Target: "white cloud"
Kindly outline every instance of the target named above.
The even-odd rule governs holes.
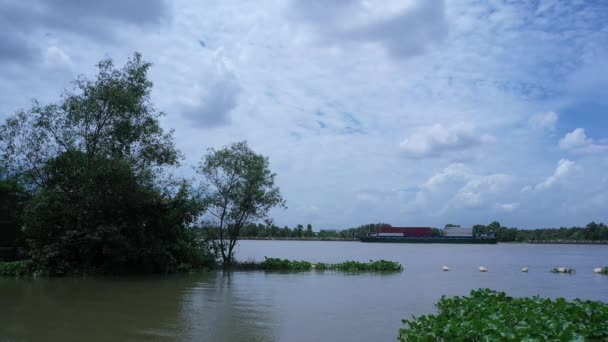
[[[584,128],[576,128],[571,132],[567,133],[559,142],[559,146],[561,149],[568,150],[578,153],[588,154],[599,153],[608,151],[608,145],[598,144],[594,143],[593,139],[589,138],[586,134]]]
[[[511,202],[513,203],[496,203],[495,207],[499,210],[505,212],[513,212],[517,210],[520,206],[520,203],[516,202]]]
[[[512,183],[512,177],[505,174],[490,174],[492,175],[480,176],[475,176],[470,180],[461,188],[458,191],[451,201],[451,205],[455,207],[467,207],[472,208],[479,207],[486,203],[485,198],[488,195],[493,194],[497,194],[505,190],[507,186]]]
[[[442,155],[465,150],[481,144],[493,142],[494,138],[492,136],[478,132],[473,124],[461,122],[450,126],[445,126],[441,124],[437,124],[430,126],[422,127],[401,142],[400,147],[403,155],[412,158],[419,158],[436,157]]]
[[[575,171],[577,167],[576,163],[570,160],[566,159],[559,160],[556,168],[553,174],[545,179],[544,181],[538,184],[533,188],[538,191],[546,190],[553,187],[557,183],[565,179]]]
[[[596,152],[576,161],[586,175],[551,181],[551,198],[533,190],[560,158],[554,144],[539,134],[520,134],[520,128],[551,131],[561,117],[544,112],[549,108],[565,116],[573,111],[565,105],[583,97],[589,106],[604,100],[606,57],[605,8],[593,2],[578,4],[559,0],[552,6],[500,1],[348,0],[332,1],[262,0],[253,2],[233,0],[206,2],[189,0],[155,1],[141,9],[134,1],[99,2],[67,0],[52,8],[41,0],[34,0],[36,11],[23,1],[0,0],[8,10],[0,13],[0,117],[27,106],[33,96],[45,103],[57,100],[64,86],[79,74],[94,75],[94,64],[104,57],[114,58],[118,67],[135,50],[153,64],[149,76],[154,85],[150,100],[165,113],[162,126],[175,129],[176,145],[188,159],[183,165],[197,162],[206,149],[246,139],[255,150],[267,156],[290,209],[273,212],[276,224],[312,223],[316,227],[346,227],[374,221],[402,224],[442,225],[448,222],[467,224],[490,222],[488,215],[500,212],[510,225],[558,225],[606,219],[600,195],[594,195],[608,165],[605,155]],[[559,217],[553,214],[565,203],[579,203],[581,209]],[[590,145],[585,135],[582,150],[595,151],[605,143],[598,137]],[[513,215],[494,204],[521,203]],[[527,194],[520,193],[520,180],[534,179]],[[590,127],[597,123],[588,116],[579,120]],[[509,183],[501,181],[500,174],[513,175]],[[596,198],[597,205],[586,205],[589,198]],[[575,186],[557,187],[561,180]],[[404,215],[403,207],[418,207]],[[456,160],[467,163],[445,166]],[[403,141],[403,155],[396,145]],[[529,113],[543,113],[531,118]]]
[[[291,0],[289,11],[292,16],[312,26],[317,39],[325,43],[342,45],[353,42],[379,44],[392,55],[400,58],[409,57],[423,53],[433,44],[445,38],[448,32],[444,0],[417,0],[408,2],[398,1],[383,1],[382,6],[366,1],[355,0],[319,2],[304,0]]]
[[[529,125],[533,128],[538,129],[547,129],[551,130],[555,129],[555,126],[558,120],[558,116],[556,112],[551,111],[549,112],[533,115],[528,121]]]

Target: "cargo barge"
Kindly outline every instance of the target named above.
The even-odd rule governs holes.
[[[497,244],[497,239],[492,236],[481,236],[475,237],[471,228],[451,227],[444,228],[443,235],[437,236],[432,236],[432,228],[428,227],[382,227],[378,233],[371,233],[360,237],[360,242],[395,243],[436,243],[459,244]]]
[[[478,237],[480,238],[472,237],[468,238],[452,237],[390,237],[368,236],[363,236],[359,238],[361,242],[368,242],[391,243],[436,243],[459,244],[497,244],[497,238],[485,237]]]

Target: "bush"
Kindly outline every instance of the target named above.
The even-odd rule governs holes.
[[[412,320],[403,320],[407,327],[400,330],[399,341],[487,341],[556,340],[565,341],[591,339],[589,340],[608,340],[608,305],[600,302],[576,300],[569,302],[562,298],[554,300],[536,297],[526,298],[515,298],[507,296],[504,292],[498,292],[487,289],[471,291],[470,297],[457,297],[447,298],[443,295],[438,304],[439,313],[435,315],[424,315]]]
[[[27,275],[32,272],[32,262],[29,260],[20,260],[22,261],[4,262],[0,262],[0,276],[4,276],[6,277]]]
[[[130,165],[124,161],[103,158],[91,159],[81,152],[68,152],[50,161],[45,168],[50,176],[46,188],[38,192],[27,205],[25,219],[25,233],[36,268],[54,275],[74,273],[163,273],[188,270],[208,263],[212,257],[209,246],[203,243],[187,228],[199,211],[199,204],[188,186],[184,184],[175,191],[162,191],[150,181],[138,177]]]

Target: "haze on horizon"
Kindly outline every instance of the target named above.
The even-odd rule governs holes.
[[[145,6],[134,0],[87,1],[69,0],[0,0],[0,121],[29,104],[33,97],[45,103],[57,100],[70,81],[80,74],[93,75],[97,61],[110,56],[120,65],[136,50],[152,63],[151,78],[155,83],[152,98],[157,108],[165,112],[163,127],[174,128],[177,145],[187,158],[182,172],[187,175],[207,149],[245,139],[256,152],[267,155],[289,209],[272,212],[276,225],[312,224],[314,228],[344,228],[372,222],[417,226],[470,225],[498,220],[504,225],[526,228],[584,225],[591,221],[608,221],[608,33],[608,3],[601,1],[443,1],[439,0],[241,1],[148,0]]]

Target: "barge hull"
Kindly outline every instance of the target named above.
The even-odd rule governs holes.
[[[367,236],[359,238],[361,242],[391,243],[426,243],[469,244],[496,244],[498,239],[494,238],[451,238],[411,237],[385,237]]]

